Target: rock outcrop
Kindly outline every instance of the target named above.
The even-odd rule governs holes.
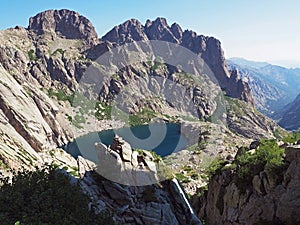
[[[57,34],[62,36],[68,39],[82,39],[87,42],[87,44],[91,45],[95,45],[99,42],[97,34],[93,25],[87,18],[80,15],[76,12],[68,10],[49,10],[38,14],[35,16],[30,18],[29,23],[28,30],[33,31],[38,35],[49,34]]]
[[[208,186],[208,191],[202,196],[200,201],[194,203],[194,207],[198,207],[198,215],[203,218],[206,217],[209,224],[222,224],[226,225],[233,224],[243,224],[247,225],[258,224],[296,224],[300,223],[300,161],[300,145],[296,145],[286,147],[285,154],[285,160],[288,166],[280,172],[274,172],[267,170],[262,170],[259,174],[254,176],[252,180],[252,184],[245,192],[240,189],[234,180],[234,175],[230,169],[226,170],[219,175],[216,175],[210,182]]]
[[[93,199],[94,203],[93,207],[99,212],[106,210],[113,211],[114,217],[117,223],[142,225],[146,224],[171,225],[201,225],[200,220],[196,217],[184,192],[176,179],[170,179],[159,182],[156,164],[151,153],[143,150],[137,151],[133,150],[129,144],[120,137],[115,136],[113,143],[108,147],[100,143],[95,144],[95,149],[98,155],[99,163],[94,171],[80,156],[78,160],[80,171],[82,175],[80,182],[83,188]]]
[[[147,185],[159,182],[159,179],[157,175],[156,165],[153,157],[150,152],[144,151],[133,151],[130,145],[121,138],[122,137],[115,136],[112,144],[107,148],[104,144],[100,143],[96,143],[95,147],[98,155],[99,164],[96,171],[106,178],[113,181],[123,184],[129,185],[140,186]]]

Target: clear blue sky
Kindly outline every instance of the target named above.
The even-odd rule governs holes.
[[[121,23],[130,18],[135,18],[145,23],[146,19],[154,19],[157,17],[165,17],[170,25],[174,22],[179,23],[184,30],[188,29],[196,31],[197,33],[216,37],[221,40],[226,57],[242,57],[253,60],[262,61],[266,61],[287,66],[300,66],[300,1],[296,0],[188,0],[109,0],[105,1],[99,0],[10,0],[6,1],[1,1],[0,14],[0,30],[18,25],[27,27],[29,17],[48,9],[58,9],[65,8],[77,11],[92,21],[100,37],[116,25]]]

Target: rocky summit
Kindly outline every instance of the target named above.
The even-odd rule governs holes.
[[[288,181],[298,177],[289,169],[278,189],[271,185],[263,172],[253,182],[257,191],[246,196],[234,190],[228,177],[226,185],[219,176],[210,184],[205,168],[215,156],[232,161],[240,148],[262,138],[280,138],[287,133],[273,121],[257,111],[254,107],[253,98],[248,84],[239,78],[238,70],[228,70],[220,41],[213,37],[199,35],[192,31],[183,29],[176,23],[169,26],[165,18],[158,18],[153,21],[147,20],[145,26],[135,19],[131,19],[115,27],[100,39],[91,22],[76,12],[68,10],[47,10],[29,19],[29,26],[25,28],[19,26],[0,31],[0,169],[1,175],[13,176],[13,172],[26,170],[33,171],[50,163],[61,172],[67,174],[73,184],[79,183],[82,190],[91,197],[89,209],[94,209],[97,213],[110,212],[114,221],[118,224],[144,224],[179,225],[202,224],[189,203],[191,195],[198,195],[201,187],[209,183],[209,198],[199,201],[194,207],[200,217],[214,217],[229,222],[226,212],[243,222],[252,216],[245,213],[251,205],[247,203],[247,207],[238,210],[230,208],[225,202],[222,190],[234,197],[234,204],[240,204],[239,198],[246,203],[250,196],[257,198],[257,204],[264,203],[263,196],[276,202],[269,208],[273,218],[277,217],[285,221],[284,216],[277,210],[291,198],[289,190],[294,190],[293,183]],[[189,145],[187,148],[163,158],[152,152],[140,149],[133,149],[122,137],[116,136],[108,146],[94,140],[95,149],[88,149],[96,155],[98,163],[94,163],[79,154],[70,155],[64,149],[70,142],[89,133],[129,126],[145,125],[151,123],[176,123],[180,125]],[[158,41],[165,44],[160,51],[170,58],[179,56],[170,51],[171,43],[202,59],[187,62],[183,65],[170,65],[152,52],[155,47],[150,41]],[[110,75],[100,79],[96,76],[86,77],[86,74],[99,74],[99,70]],[[139,59],[128,66],[130,59]],[[138,57],[132,53],[132,49],[139,53]],[[208,79],[211,71],[215,79]],[[295,207],[296,202],[289,204],[290,208]],[[259,215],[259,219],[270,219]],[[189,72],[183,69],[188,65]],[[297,162],[288,161],[295,166]],[[274,199],[282,199],[277,203]]]

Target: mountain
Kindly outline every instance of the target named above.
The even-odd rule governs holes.
[[[298,95],[294,101],[288,104],[282,112],[281,115],[281,117],[278,123],[280,126],[284,127],[288,130],[299,131],[300,129],[300,95]]]
[[[242,67],[247,67],[254,68],[258,69],[271,64],[268,63],[266,62],[251,61],[243,58],[233,57],[228,59],[227,58],[227,62],[232,63],[238,65]]]
[[[184,191],[173,174],[180,180],[182,172],[189,177],[182,182],[190,187],[193,192],[202,180],[201,176],[193,176],[203,172],[200,153],[204,152],[209,156],[219,155],[225,158],[235,154],[238,145],[262,138],[273,138],[283,131],[275,122],[253,109],[253,100],[248,84],[239,78],[236,70],[228,71],[220,41],[212,37],[207,37],[188,30],[183,31],[178,24],[168,25],[166,19],[158,18],[154,21],[148,20],[145,25],[134,19],[129,20],[115,27],[100,39],[91,22],[86,18],[73,11],[67,10],[48,10],[30,18],[28,28],[18,27],[0,31],[0,169],[2,174],[11,175],[11,171],[19,171],[25,169],[33,170],[46,164],[54,164],[69,174],[74,182],[79,182],[85,192],[90,193],[93,198],[92,205],[100,212],[105,209],[112,212],[116,221],[123,224],[202,224],[195,216]],[[82,157],[74,158],[62,149],[77,137],[91,132],[146,124],[151,122],[164,122],[180,124],[195,148],[191,150],[187,149],[175,156],[174,168],[168,180],[143,187],[131,186],[107,180],[96,171],[96,164]],[[139,172],[159,175],[160,165],[154,164],[154,157],[142,150],[136,151],[120,140],[116,145],[102,146],[99,153],[113,159],[108,165],[119,169],[116,174],[135,174],[130,179],[137,179]],[[173,44],[177,44],[175,50],[183,48],[191,55],[202,56],[202,61],[197,56],[191,60],[180,55],[178,51],[171,51]],[[161,59],[179,58],[178,64],[167,63]],[[183,171],[184,166],[192,166],[194,170],[188,169],[189,174]],[[99,143],[95,143],[95,148],[89,151],[99,150]],[[157,46],[149,41],[159,41],[161,45]],[[209,79],[212,73],[216,79]]]
[[[212,37],[206,37],[202,35],[197,35],[195,32],[187,30],[183,31],[179,25],[175,23],[170,26],[167,23],[166,19],[162,18],[158,18],[154,21],[148,20],[144,26],[138,21],[134,19],[128,21],[115,27],[104,36],[102,38],[103,41],[108,41],[120,45],[134,41],[143,41],[154,40],[165,41],[178,44],[190,50],[201,57],[210,68],[217,79],[221,87],[226,93],[229,96],[247,101],[253,103],[252,97],[247,84],[233,75],[235,74],[230,74],[226,67],[224,55],[220,41]]]
[[[255,105],[257,109],[274,119],[278,119],[278,114],[285,105],[291,102],[298,94],[300,90],[300,69],[298,68],[290,69],[274,65],[269,64],[262,62],[254,62],[238,58],[227,59],[228,68],[233,69],[238,69],[240,77],[246,81],[249,85],[254,99]]]

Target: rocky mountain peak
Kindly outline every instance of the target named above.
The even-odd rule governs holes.
[[[119,44],[130,43],[128,42],[148,40],[147,39],[147,37],[144,31],[144,27],[143,26],[138,20],[134,19],[130,19],[121,24],[117,26],[116,26],[104,36],[102,38],[103,41],[107,41],[114,42]]]
[[[177,23],[173,23],[171,26],[170,30],[171,30],[173,34],[177,39],[181,39],[182,37],[182,33],[183,33],[182,29]]]
[[[52,33],[56,33],[69,39],[84,39],[89,44],[94,45],[98,43],[98,37],[94,27],[90,21],[85,17],[80,15],[76,12],[64,9],[60,10],[50,10],[39,13],[35,16],[29,19],[29,24],[28,29],[33,31],[39,35]]]
[[[159,40],[166,41],[174,43],[179,43],[179,42],[172,32],[168,24],[167,25],[167,20],[164,18],[158,17],[157,19],[152,22],[148,23],[146,23],[145,27],[145,31],[147,35],[150,40]]]
[[[141,23],[134,19],[129,20],[115,27],[105,35],[101,40],[111,42],[121,45],[125,43],[129,43],[135,41],[141,41],[156,40],[169,42],[178,44],[190,50],[196,54],[201,55],[201,57],[211,70],[213,72],[221,87],[226,93],[228,96],[238,98],[250,102],[253,106],[253,98],[248,84],[240,80],[235,76],[231,78],[231,75],[226,66],[224,54],[220,41],[213,37],[209,37],[202,35],[198,35],[195,31],[186,30],[183,32],[180,26],[176,23],[169,26],[165,18],[159,17],[153,21],[147,20],[144,26]]]

